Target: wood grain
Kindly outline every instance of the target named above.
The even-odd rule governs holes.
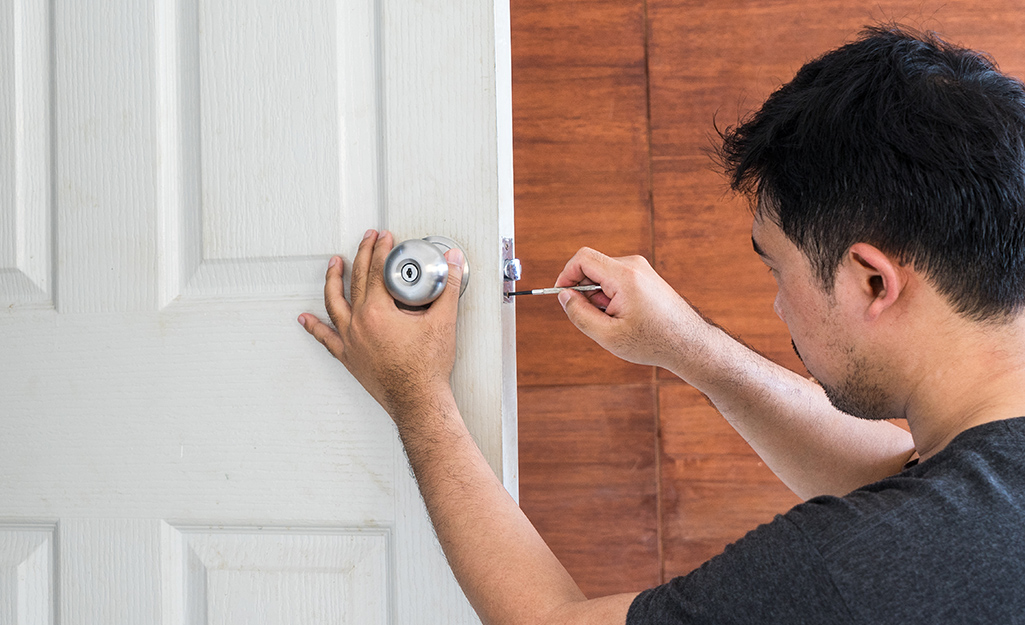
[[[733,124],[791,76],[806,61],[853,38],[863,25],[891,19],[942,33],[950,39],[993,53],[1007,72],[1020,75],[1025,48],[1021,42],[1025,16],[1013,2],[988,3],[982,11],[978,2],[949,2],[932,11],[915,2],[854,3],[838,0],[820,2],[763,0],[710,3],[682,0],[652,0],[648,5],[650,21],[649,41],[652,181],[657,269],[707,315],[771,358],[801,373],[805,370],[791,350],[787,330],[771,311],[776,287],[750,248],[750,213],[745,199],[732,197],[707,152],[715,144],[714,127]],[[690,570],[745,533],[797,501],[699,394],[685,385],[669,385],[670,378],[662,373],[660,380],[660,431],[664,573],[667,578]]]
[[[655,458],[655,398],[651,385],[532,388],[520,389],[521,501],[525,512],[589,597],[640,590],[659,582],[657,531],[657,486]]]
[[[1010,73],[1021,75],[1025,52],[1020,36],[1025,26],[1025,14],[1012,2],[987,3],[983,12],[978,2],[951,2],[927,11],[920,2],[853,3],[840,0],[809,2],[763,0],[708,3],[689,0],[652,0],[648,6],[651,23],[649,44],[651,115],[651,151],[657,270],[710,317],[771,358],[799,372],[805,371],[791,350],[787,330],[770,309],[776,288],[750,248],[750,216],[745,199],[732,197],[707,152],[715,144],[714,127],[733,124],[748,111],[757,108],[774,88],[789,80],[803,63],[854,38],[865,24],[897,19],[911,26],[937,30],[952,40],[992,52]]]
[[[643,253],[669,282],[703,312],[757,350],[800,373],[805,370],[792,351],[787,330],[771,309],[776,288],[750,247],[750,212],[745,199],[733,197],[707,153],[715,141],[714,126],[734,124],[809,60],[855,37],[863,25],[894,20],[991,53],[1009,74],[1025,77],[1025,11],[1014,1],[955,0],[931,7],[912,0],[873,2],[790,0],[650,0],[646,2],[513,0],[515,168],[518,251],[525,268],[524,288],[550,285],[570,255],[582,244],[616,255]],[[568,324],[556,300],[537,297],[517,302],[523,505],[590,594],[631,589],[689,571],[747,532],[798,502],[699,393],[666,372],[628,365],[606,354]],[[610,458],[650,458],[642,452],[643,437],[612,429],[597,415],[626,398],[638,402],[636,415],[621,422],[642,427],[649,393],[657,396],[657,450],[662,559],[648,543],[650,512],[651,501],[630,489],[641,488],[636,468],[625,461],[602,464],[589,461],[607,444]]]
[[[651,219],[649,202],[646,88],[643,2],[516,0],[512,4],[514,131],[517,254],[524,267],[519,289],[551,286],[571,256],[581,247],[589,246],[614,256],[632,254],[651,255]],[[571,327],[555,298],[534,297],[517,300],[518,372],[520,385],[631,383],[650,381],[652,369],[631,365],[613,357]]]
[[[775,514],[784,512],[800,501],[764,464],[743,440],[698,391],[686,385],[663,385],[659,390],[660,424],[662,537],[664,579],[687,573],[759,524],[771,520]]]

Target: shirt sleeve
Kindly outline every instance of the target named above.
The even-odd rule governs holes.
[[[627,625],[705,624],[798,623],[853,623],[853,619],[819,552],[792,520],[778,515],[773,522],[760,526],[688,575],[676,578],[666,584],[643,592],[633,602],[628,613]]]

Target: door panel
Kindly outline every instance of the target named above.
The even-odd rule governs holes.
[[[163,275],[165,300],[178,299],[309,293],[319,288],[309,278],[318,275],[323,259],[357,241],[364,230],[381,224],[384,217],[379,171],[381,153],[380,54],[374,1],[278,3],[204,2],[189,0],[168,7],[157,26],[160,110],[162,179],[161,243],[166,260]]]
[[[388,0],[77,2],[15,0],[0,18],[0,332],[5,357],[0,369],[0,623],[285,623],[461,623],[477,621],[444,562],[390,419],[357,384],[294,320],[302,310],[324,315],[321,292],[327,260],[335,252],[349,259],[366,227],[389,228],[400,238],[446,235],[464,245],[473,275],[461,305],[454,389],[471,431],[507,487],[516,494],[513,307],[502,302],[502,236],[512,237],[511,158],[507,9],[490,5]]]
[[[45,2],[7,2],[0,9],[0,293],[4,294],[5,306],[52,306],[52,232],[50,205],[51,184],[50,79],[50,27]]]
[[[163,544],[169,555],[163,589],[165,615],[174,612],[175,620],[187,623],[244,623],[259,622],[286,625],[297,622],[310,624],[342,622],[382,624],[387,622],[390,591],[388,560],[390,533],[385,530],[370,532],[307,529],[303,530],[228,528],[215,530],[164,525]]]
[[[42,525],[7,526],[0,530],[0,622],[30,625],[48,625],[53,623],[54,593],[54,563],[55,527]]]

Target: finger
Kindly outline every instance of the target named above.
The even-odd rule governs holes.
[[[368,270],[368,275],[366,279],[366,297],[376,296],[382,293],[387,294],[387,290],[384,283],[384,267],[386,258],[393,247],[393,235],[387,230],[382,232],[374,244]],[[389,299],[392,297],[388,295]]]
[[[610,272],[610,267],[613,261],[607,256],[590,248],[584,247],[577,251],[567,263],[555,282],[556,287],[577,285],[583,283],[605,284],[604,280]]]
[[[306,330],[310,334],[326,347],[329,352],[336,358],[341,360],[344,350],[344,345],[342,339],[336,331],[326,324],[321,321],[314,315],[307,313],[299,315],[298,320]]]
[[[325,306],[329,316],[337,329],[348,326],[351,316],[351,307],[344,297],[343,273],[344,263],[340,257],[336,256],[330,260],[325,281],[324,294]]]
[[[600,343],[599,337],[613,320],[593,304],[581,293],[570,290],[560,292],[558,298],[571,322],[587,336]]]
[[[370,229],[365,234],[359,245],[358,252],[353,260],[350,293],[353,306],[361,305],[366,296],[367,288],[367,280],[374,246],[378,237],[377,231]]]
[[[462,278],[464,258],[460,249],[450,249],[445,254],[449,269],[446,287],[440,296],[431,306],[430,310],[437,310],[442,314],[450,315],[454,317],[457,313]]]
[[[599,290],[600,291],[586,292],[584,294],[593,305],[599,308],[605,308],[610,304],[611,300],[603,291]]]

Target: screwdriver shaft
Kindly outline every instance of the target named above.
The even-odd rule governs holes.
[[[541,295],[556,294],[566,289],[584,292],[596,291],[601,289],[601,285],[578,285],[580,286],[563,287],[559,287],[521,291],[507,293],[506,296],[535,295]]]

